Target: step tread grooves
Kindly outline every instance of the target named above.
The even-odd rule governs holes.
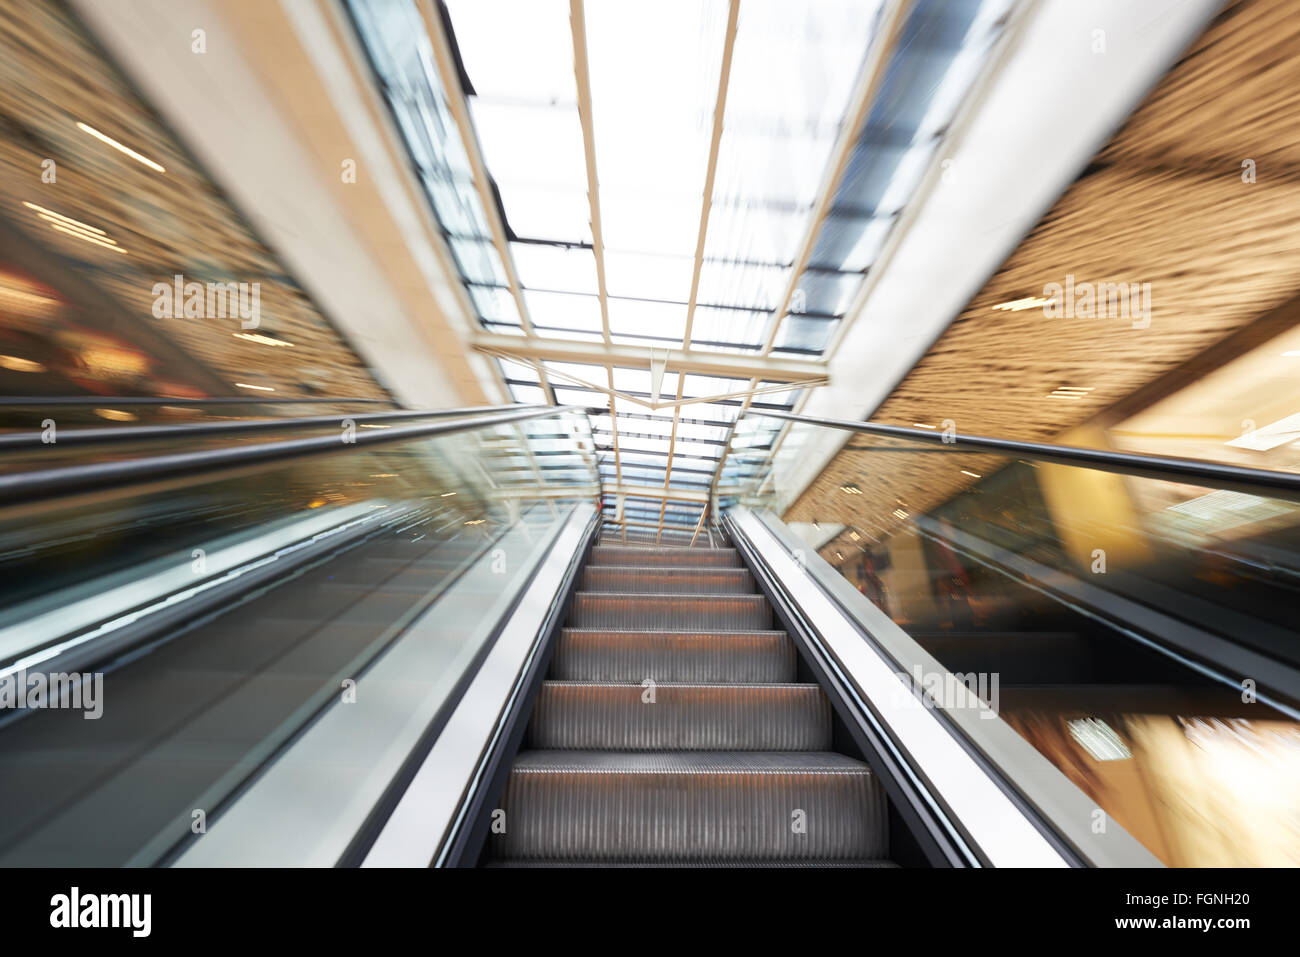
[[[637,682],[592,682],[546,681],[540,690],[529,729],[529,741],[532,748],[636,750],[683,749],[760,751],[825,750],[831,745],[831,707],[818,684],[776,684],[656,683],[650,689]]]

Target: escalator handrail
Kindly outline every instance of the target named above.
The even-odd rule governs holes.
[[[943,446],[945,450],[960,452],[978,451],[1017,455],[1052,464],[1072,466],[1167,481],[1174,481],[1296,501],[1300,501],[1300,474],[1179,457],[1163,456],[980,436],[944,433],[939,431],[861,421],[833,419],[767,410],[747,410],[746,416],[769,417],[825,427],[896,438],[912,439]]]
[[[46,442],[42,430],[29,430],[0,433],[0,452],[18,448],[56,447],[70,445],[101,445],[167,439],[183,439],[196,436],[231,435],[286,429],[334,425],[347,417],[358,423],[448,417],[505,411],[529,407],[522,404],[431,410],[405,410],[370,413],[338,413],[330,415],[287,417],[214,422],[111,427],[103,427],[58,431],[56,444]]]
[[[389,444],[478,429],[566,412],[584,412],[581,407],[549,406],[508,406],[500,414],[477,416],[459,420],[389,428],[368,432],[355,431],[345,443],[338,434],[193,451],[85,465],[75,465],[0,475],[0,505],[37,502],[81,492],[100,491],[146,482],[174,479],[269,463],[286,462],[302,457],[350,451],[360,447]]]

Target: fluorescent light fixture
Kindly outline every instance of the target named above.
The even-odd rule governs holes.
[[[1036,308],[1045,307],[1055,303],[1055,299],[1050,297],[1030,296],[994,305],[993,310],[1016,312]]]
[[[126,250],[117,245],[115,241],[108,239],[101,239],[77,229],[66,226],[56,221],[50,221],[51,228],[66,234],[107,249],[121,253],[126,255]],[[49,217],[42,216],[43,219],[49,219]]]
[[[12,371],[34,373],[47,371],[45,366],[39,362],[15,356],[5,355],[0,355],[0,367]]]
[[[965,469],[960,469],[961,473],[976,479],[982,478],[982,475],[973,472]]]
[[[245,333],[241,332],[232,334],[237,338],[248,341],[275,347],[294,347],[293,343],[280,339],[256,333]]]
[[[914,427],[932,430],[935,430],[937,427],[933,425],[920,423],[913,423]]]
[[[276,390],[271,387],[242,383],[235,383],[236,387],[251,390],[260,391],[273,392]]]
[[[909,513],[903,509],[895,509],[892,514],[901,520],[907,518]]]
[[[100,408],[96,408],[93,412],[102,418],[113,421],[134,421],[138,418],[134,413],[119,410]]]
[[[105,231],[33,203],[24,201],[24,206],[35,211],[44,218],[51,218],[64,224],[106,237]]]
[[[848,484],[840,487],[841,491],[851,495],[862,495],[862,490],[855,484]]]
[[[1132,758],[1131,752],[1117,733],[1102,720],[1094,718],[1087,718],[1067,721],[1067,727],[1072,737],[1092,757],[1098,761],[1109,761]]]
[[[1268,451],[1286,444],[1300,438],[1300,413],[1296,413],[1224,443],[1231,447],[1246,449],[1254,451]]]
[[[114,139],[82,122],[77,122],[77,127],[83,131],[136,160],[146,166],[160,173],[165,173],[165,169],[157,163]]]

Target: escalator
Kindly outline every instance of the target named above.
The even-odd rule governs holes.
[[[884,792],[867,763],[834,750],[831,702],[818,684],[799,680],[794,643],[784,631],[773,630],[773,612],[734,548],[668,548],[598,545],[590,552],[548,675],[537,695],[523,749],[514,759],[501,805],[506,826],[492,837],[487,860],[493,866],[865,866],[888,865],[888,822]]]
[[[861,590],[757,497],[726,502],[697,544],[631,546],[601,535],[595,444],[583,410],[509,407],[421,417],[340,444],[321,423],[265,425],[265,441],[185,452],[185,431],[156,433],[166,451],[155,457],[108,458],[0,480],[0,571],[39,569],[43,585],[9,588],[0,611],[0,696],[30,673],[103,681],[99,714],[74,704],[75,682],[47,700],[0,712],[0,864],[84,866],[801,867],[1155,866],[1188,851],[1132,788],[1170,771],[1153,763],[1177,732],[1208,753],[1221,746],[1215,721],[1260,751],[1291,733],[1269,702],[1286,690],[1283,666],[1257,672],[1261,705],[1237,701],[1224,679],[1234,654],[1256,653],[1228,635],[1193,660],[1188,628],[1123,595],[1052,564],[1060,545],[1019,541],[1002,526],[910,516],[893,545],[908,577]],[[1182,787],[1220,787],[1200,766],[1184,762]]]

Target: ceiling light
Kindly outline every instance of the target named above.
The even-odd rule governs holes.
[[[482,524],[487,520],[483,519],[477,519],[479,520],[466,521],[464,524],[467,526],[473,526],[477,525]]]
[[[126,250],[117,245],[113,239],[103,239],[86,233],[74,228],[52,221],[50,224],[52,228],[63,233],[83,240],[104,248],[121,253],[126,254]],[[43,216],[40,218],[49,219]]]
[[[848,484],[840,487],[841,491],[851,495],[862,495],[862,490],[855,484]]]
[[[1280,354],[1284,357],[1300,357],[1300,350],[1291,350]]]
[[[993,306],[993,310],[1016,312],[1055,304],[1055,299],[1050,297],[1030,296],[998,304]]]
[[[382,478],[397,477],[397,473],[376,473],[371,475],[368,477],[377,478]]]
[[[111,409],[97,409],[93,412],[102,418],[113,421],[135,421],[137,416],[129,412]]]
[[[854,541],[860,541],[861,537],[858,532],[854,531],[850,531],[850,538]]]
[[[842,552],[837,551],[835,554],[837,560],[843,560],[844,556],[843,556]]]
[[[33,203],[24,201],[22,205],[35,211],[39,214],[44,214],[43,218],[50,217],[67,225],[79,228],[103,236],[107,235],[105,231]]]
[[[976,479],[982,478],[982,475],[975,473],[965,469],[960,469],[961,473]]]
[[[454,491],[450,492],[444,493],[439,497],[446,497],[455,496],[457,493]]]
[[[907,518],[909,513],[902,509],[895,509],[892,514],[901,520]]]
[[[294,347],[293,343],[277,338],[257,333],[233,333],[234,337],[244,340],[276,347]]]
[[[275,392],[275,389],[271,387],[241,383],[235,383],[236,387],[258,391]]]
[[[936,426],[927,424],[919,423],[914,423],[914,427],[933,430],[937,428]]]
[[[33,373],[47,371],[46,367],[40,362],[15,356],[0,355],[0,367],[13,371]]]
[[[1132,754],[1119,735],[1102,720],[1094,718],[1087,718],[1067,721],[1067,726],[1072,737],[1097,761],[1121,760],[1131,758]]]
[[[77,127],[83,131],[136,160],[159,173],[166,173],[162,166],[116,140],[82,122],[77,122]]]

